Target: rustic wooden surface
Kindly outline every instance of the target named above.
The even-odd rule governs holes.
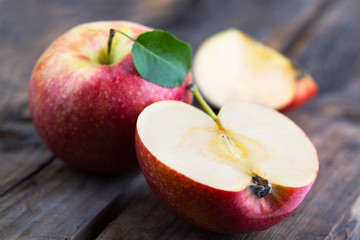
[[[356,0],[295,0],[291,1],[229,0],[225,1],[211,0],[160,0],[84,1],[0,0],[0,228],[0,239],[248,239],[360,239],[360,43],[360,2]],[[304,129],[317,147],[320,160],[319,176],[310,194],[296,212],[278,225],[259,233],[229,235],[210,233],[193,227],[177,218],[153,196],[139,171],[118,177],[103,177],[91,175],[72,169],[53,156],[41,142],[32,124],[28,107],[27,90],[31,70],[42,51],[58,36],[71,27],[84,22],[111,19],[130,20],[170,31],[180,38],[190,43],[195,51],[204,39],[214,33],[230,27],[237,27],[286,54],[312,73],[321,90],[317,98],[305,106],[287,114]]]

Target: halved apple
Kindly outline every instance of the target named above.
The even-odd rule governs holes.
[[[288,110],[298,107],[316,95],[318,88],[316,83],[311,76],[299,69],[286,57],[271,48],[264,45],[237,29],[232,28],[214,35],[205,41],[200,47],[195,56],[193,69],[195,80],[197,84],[207,100],[214,106],[219,108],[228,102],[243,100],[262,104],[278,110]]]
[[[148,106],[140,115],[137,122],[136,139],[136,147],[138,159],[145,178],[153,191],[173,212],[186,221],[206,230],[228,233],[247,232],[263,230],[278,223],[296,210],[309,192],[316,178],[319,166],[316,150],[311,142],[301,129],[285,116],[270,108],[252,103],[229,103],[222,107],[218,115],[213,119],[206,113],[190,105],[176,101],[162,101]]]

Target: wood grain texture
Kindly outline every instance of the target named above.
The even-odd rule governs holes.
[[[190,43],[195,51],[204,40],[213,34],[227,29],[231,27],[235,27],[244,31],[263,42],[277,49],[282,49],[302,28],[304,24],[316,15],[318,10],[326,0],[308,0],[302,1],[298,0],[290,1],[286,1],[276,0],[272,1],[250,0],[229,0],[221,4],[216,0],[199,0],[193,2],[193,6],[176,22],[164,27],[180,38]]]
[[[332,229],[329,234],[326,238],[326,240],[335,240],[356,239],[360,239],[360,197],[359,195],[357,199],[351,207],[350,211],[347,211],[340,219],[335,225]]]
[[[0,198],[0,239],[54,239],[58,238],[63,239],[77,237],[74,239],[91,239],[93,235],[97,235],[99,230],[103,228],[111,218],[117,215],[132,197],[142,192],[142,186],[144,186],[144,181],[141,174],[135,173],[120,177],[102,177],[86,174],[69,168],[57,160],[50,164],[43,170],[16,188],[11,193]]]
[[[101,233],[97,240],[117,240],[124,239],[122,240],[139,239],[157,239],[161,240],[170,239],[219,239],[225,235],[220,234],[215,234],[197,229],[179,219],[173,214],[150,192],[133,202],[128,208]]]
[[[307,70],[310,71],[319,84],[321,93],[332,91],[336,91],[347,86],[347,83],[354,81],[359,81],[360,77],[360,45],[358,44],[360,37],[359,24],[359,19],[360,5],[359,1],[353,0],[345,0],[341,1],[331,1],[326,8],[326,14],[324,13],[319,16],[317,21],[306,29],[288,54]]]
[[[33,124],[27,122],[23,123],[17,123],[7,122],[0,125],[0,197],[8,193],[19,183],[25,180],[33,174],[38,171],[52,161],[52,155],[41,142],[38,136],[35,132]]]

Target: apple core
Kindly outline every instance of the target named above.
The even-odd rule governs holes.
[[[221,140],[214,145],[221,147],[220,151],[215,150],[216,154],[218,154],[222,159],[226,159],[226,164],[232,164],[252,176],[251,180],[251,184],[248,185],[248,189],[258,198],[262,198],[269,194],[271,190],[271,184],[265,179],[253,172],[251,168],[250,161],[258,161],[257,159],[253,159],[251,156],[253,152],[258,152],[257,157],[264,158],[267,154],[264,148],[260,144],[253,140],[240,135],[233,139],[222,126],[220,121],[216,121],[218,125],[219,129],[219,136],[217,137]],[[232,140],[234,139],[239,139],[236,141]]]

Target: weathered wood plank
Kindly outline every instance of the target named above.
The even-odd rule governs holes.
[[[360,72],[359,64],[360,62],[360,45],[358,44],[360,37],[360,33],[358,24],[360,20],[359,19],[360,5],[359,1],[353,0],[346,0],[342,1],[333,1],[326,7],[326,14],[322,14],[314,24],[308,27],[304,33],[287,53],[291,56],[306,69],[310,71],[319,84],[321,92],[336,91],[344,87],[350,82],[359,80]]]
[[[144,239],[192,239],[218,239],[224,236],[221,234],[215,234],[197,229],[195,229],[190,225],[180,220],[173,214],[150,192],[136,200],[115,220],[101,233],[97,240]]]
[[[231,27],[235,27],[244,31],[263,42],[275,48],[280,50],[286,46],[308,21],[318,14],[318,11],[327,0],[284,1],[278,0],[272,1],[250,0],[231,0],[221,3],[216,0],[199,0],[194,2],[192,8],[178,20],[178,22],[163,26],[165,29],[170,31],[182,39],[190,43],[195,51],[208,36]]]
[[[352,206],[350,211],[346,212],[340,219],[333,228],[329,234],[326,238],[326,240],[337,240],[356,239],[360,239],[360,195]]]
[[[11,193],[0,198],[0,239],[70,239],[75,236],[78,239],[89,239],[94,238],[103,227],[115,216],[119,213],[129,200],[143,191],[144,181],[142,176],[139,172],[120,177],[103,177],[91,175],[74,170],[68,167],[60,161],[56,160],[50,164],[42,171],[30,178],[15,189]]]
[[[41,142],[38,136],[35,132],[33,125],[27,122],[23,123],[9,123],[0,124],[0,196],[5,194],[15,187],[18,183],[23,181],[46,165],[51,161],[52,155]]]

